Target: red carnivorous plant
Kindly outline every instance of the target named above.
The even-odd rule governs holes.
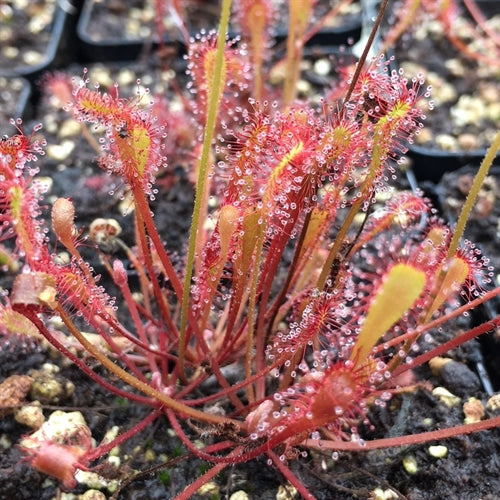
[[[0,317],[17,319],[18,335],[37,333],[110,393],[151,409],[147,417],[109,442],[93,447],[86,428],[57,440],[42,434],[23,447],[33,466],[58,478],[66,488],[75,486],[74,474],[164,415],[191,454],[214,465],[176,498],[185,499],[227,466],[266,455],[305,498],[314,498],[286,464],[309,448],[362,450],[427,441],[497,426],[499,418],[430,433],[364,442],[358,431],[373,404],[384,405],[394,393],[414,384],[410,370],[436,355],[490,330],[499,318],[463,334],[431,352],[414,355],[412,348],[423,333],[499,294],[500,290],[484,291],[491,270],[472,245],[461,243],[461,235],[477,189],[500,145],[499,134],[482,167],[456,229],[441,221],[420,193],[403,192],[392,197],[383,207],[371,210],[378,195],[386,191],[397,162],[423,124],[422,102],[429,94],[420,80],[408,81],[382,58],[367,64],[360,62],[340,101],[314,106],[307,100],[296,100],[294,90],[301,54],[300,46],[314,2],[290,2],[291,20],[301,18],[301,25],[291,30],[284,97],[265,83],[266,62],[270,56],[269,26],[276,17],[271,2],[237,2],[237,11],[248,46],[225,40],[231,1],[223,0],[219,34],[209,33],[192,39],[188,54],[191,94],[183,96],[184,112],[193,117],[192,171],[198,175],[192,225],[183,267],[173,263],[168,244],[157,230],[149,202],[156,196],[155,179],[168,162],[165,151],[171,124],[142,103],[149,95],[121,98],[116,87],[107,93],[89,87],[85,77],[76,83],[67,109],[78,121],[104,129],[100,167],[120,179],[130,196],[136,240],[130,247],[119,239],[120,229],[113,220],[99,219],[90,229],[91,238],[101,246],[120,245],[139,278],[137,288],[130,284],[124,262],[102,251],[101,257],[121,295],[113,300],[78,251],[84,239],[75,224],[75,208],[70,199],[60,198],[52,205],[52,231],[71,257],[67,263],[58,259],[41,217],[41,191],[32,165],[44,147],[21,132],[0,142],[1,239],[14,241],[13,256],[24,264],[1,308]],[[183,424],[187,420],[213,437],[203,449],[196,445]],[[227,379],[226,366],[237,366],[237,381]],[[88,339],[89,330],[101,338],[100,344]],[[210,391],[203,391],[208,378],[215,380]],[[7,323],[1,332],[12,333]]]

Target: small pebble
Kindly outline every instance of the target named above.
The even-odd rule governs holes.
[[[5,434],[0,434],[0,451],[4,451],[10,449],[12,446],[12,442],[10,438]]]
[[[33,381],[30,390],[30,395],[31,399],[39,401],[45,404],[50,404],[59,403],[72,395],[74,391],[74,384],[71,382],[58,377],[54,374],[41,370],[33,370],[29,373]]]
[[[234,492],[229,498],[229,500],[249,500],[249,496],[248,495],[245,491],[241,490]]]
[[[269,75],[269,83],[274,86],[280,85],[284,81],[286,72],[286,67],[285,62],[280,62],[272,66]]]
[[[480,95],[485,102],[490,103],[498,103],[500,100],[500,86],[489,83],[484,85],[480,89]]]
[[[89,72],[89,78],[92,82],[99,83],[99,85],[109,88],[114,84],[113,79],[111,76],[109,69],[102,66],[96,65]]]
[[[479,123],[486,113],[486,106],[484,101],[480,97],[468,95],[462,95],[455,106],[450,109],[450,116],[454,125],[458,126],[473,125]]]
[[[34,34],[39,34],[43,32],[47,27],[51,20],[52,15],[51,17],[48,12],[47,15],[41,15],[33,16],[30,20],[26,28],[30,32]]]
[[[51,177],[45,176],[37,176],[35,180],[35,181],[37,185],[43,193],[48,193],[52,190],[53,184],[53,180]]]
[[[12,375],[5,379],[0,385],[0,417],[12,413],[17,406],[23,403],[25,397],[29,391],[32,383],[32,378],[26,375]]]
[[[96,473],[91,471],[77,470],[75,478],[79,484],[83,484],[92,489],[99,490],[106,488],[110,492],[115,491],[118,483],[118,480],[109,480],[104,478],[100,476]]]
[[[500,410],[500,393],[497,393],[490,397],[487,402],[486,406],[488,410],[492,411],[496,411]]]
[[[497,102],[492,102],[487,104],[486,112],[485,117],[486,118],[492,121],[496,122],[500,124],[500,100]]]
[[[459,396],[468,396],[477,393],[482,386],[478,377],[466,364],[452,360],[451,362],[444,365],[441,370],[439,375],[448,389]]]
[[[464,423],[466,424],[475,423],[481,421],[485,413],[485,409],[481,401],[474,397],[470,397],[463,405],[463,411],[465,415]]]
[[[458,151],[458,143],[456,138],[448,134],[438,134],[435,139],[435,141],[439,148],[445,151]]]
[[[3,21],[7,21],[13,17],[14,11],[12,6],[6,3],[1,3],[0,6],[0,17],[1,17]]]
[[[444,458],[446,457],[448,452],[448,448],[446,446],[442,445],[435,445],[433,446],[429,446],[428,451],[429,455],[435,458]]]
[[[398,496],[393,490],[389,489],[383,490],[383,489],[379,487],[374,489],[370,496],[370,498],[371,498],[375,500],[389,500],[396,499],[399,497]]]
[[[76,411],[72,412],[65,412],[57,410],[51,413],[49,417],[38,430],[20,442],[22,446],[32,447],[42,441],[53,440],[59,442],[65,442],[72,437],[81,433],[82,429],[87,428],[86,422],[81,412]],[[28,442],[24,445],[22,441]]]
[[[440,357],[442,356],[436,356],[429,361],[429,366],[432,372],[435,376],[439,376],[440,372],[444,365],[452,361],[450,358]],[[467,175],[466,180],[469,181],[469,179],[472,183],[472,177],[468,176]],[[459,184],[460,186],[462,182],[462,178],[459,178]],[[466,186],[470,189],[469,185]]]
[[[457,58],[453,58],[445,61],[444,66],[449,70],[451,74],[457,77],[462,77],[466,76],[467,72],[467,71],[462,60]]]
[[[65,138],[78,136],[81,132],[81,124],[74,119],[70,118],[62,122],[60,125],[58,133],[59,138],[65,139]]]
[[[220,491],[220,488],[218,484],[212,481],[210,481],[201,486],[197,492],[197,493],[201,495],[205,495],[218,496]]]
[[[311,92],[312,88],[310,83],[306,80],[299,80],[297,83],[297,92],[301,95],[308,96]]]
[[[410,77],[413,77],[419,74],[425,75],[427,78],[427,70],[425,66],[417,63],[413,61],[402,61],[400,65],[404,72],[404,73]]]
[[[117,77],[117,83],[121,86],[127,86],[135,84],[137,80],[137,76],[135,72],[129,69],[126,68],[121,70],[120,71]]]
[[[317,60],[316,60],[313,67],[315,73],[321,76],[326,76],[331,73],[332,66],[330,61],[326,58],[321,58]]]
[[[280,485],[278,489],[278,491],[276,495],[276,500],[292,500],[297,497],[298,493],[296,489],[296,488],[289,484],[287,485]]]
[[[35,403],[31,404],[25,405],[15,412],[14,419],[19,423],[28,427],[32,429],[39,429],[43,425],[44,421],[44,417],[42,409],[40,405]]]
[[[142,26],[141,21],[134,19],[128,19],[126,23],[125,30],[127,34],[132,38],[144,38],[145,33],[149,34],[150,30],[149,28]],[[133,9],[130,10],[131,14],[132,14]]]
[[[456,406],[461,402],[460,398],[456,396],[449,391],[443,387],[437,387],[432,391],[432,395],[436,397],[446,406],[450,408]]]
[[[420,130],[418,134],[415,137],[415,143],[421,145],[429,142],[433,140],[433,135],[432,131],[428,128],[424,128]]]
[[[463,133],[458,136],[457,139],[458,144],[462,150],[464,150],[468,151],[478,149],[478,143],[477,138],[478,137],[473,134],[469,133]]]
[[[43,54],[37,51],[31,50],[32,51],[27,51],[23,53],[23,62],[31,66],[37,65],[43,61]]]
[[[4,47],[2,50],[4,57],[6,57],[8,59],[15,59],[19,54],[19,49],[15,47],[9,46],[8,47]]]
[[[106,495],[102,492],[98,490],[94,489],[91,489],[86,491],[86,492],[79,496],[79,500],[106,500]]]
[[[47,146],[46,150],[48,157],[54,160],[62,162],[68,158],[73,151],[75,147],[75,141],[67,139],[58,144],[51,144]]]
[[[68,265],[71,261],[71,257],[69,253],[64,251],[57,253],[54,257],[54,261],[56,264],[63,265]]]
[[[458,97],[456,89],[453,85],[446,81],[439,75],[433,72],[429,72],[427,78],[427,82],[432,88],[432,98],[436,106],[446,103],[454,102]]]
[[[417,461],[414,455],[405,455],[407,456],[403,457],[402,463],[405,470],[408,474],[413,475],[417,474],[418,470],[418,466]]]

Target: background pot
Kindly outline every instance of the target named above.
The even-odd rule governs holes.
[[[77,28],[80,56],[83,61],[93,62],[100,61],[124,61],[133,60],[158,47],[158,39],[157,28],[154,23],[155,12],[152,5],[138,0],[133,0],[125,4],[117,0],[85,0]],[[361,8],[358,0],[354,0],[350,9],[337,16],[311,36],[306,45],[331,45],[351,44],[359,39],[361,30]],[[185,15],[188,35],[193,36],[203,30],[217,29],[220,9],[220,0],[207,0],[199,3],[194,2],[186,7]],[[171,11],[167,11],[164,15],[163,29],[165,34],[165,43],[174,45],[182,51],[185,44],[185,38]],[[280,46],[287,38],[287,2],[283,1],[283,13],[278,13],[283,26],[276,29],[275,42]],[[331,2],[324,0],[317,5],[318,18],[327,13],[331,7]],[[230,30],[230,39],[238,35],[238,26],[233,26]]]
[[[438,181],[445,172],[456,169],[468,164],[480,163],[500,125],[500,64],[491,62],[499,50],[480,45],[474,36],[461,27],[461,22],[475,24],[464,11],[450,26],[453,34],[482,59],[478,60],[459,51],[452,43],[441,22],[433,18],[425,22],[416,23],[413,29],[398,40],[394,48],[395,66],[403,68],[408,79],[422,74],[427,85],[431,86],[431,98],[434,102],[434,109],[426,112],[427,118],[424,122],[424,129],[409,148],[408,156],[413,160],[413,167],[416,177],[420,180]],[[500,11],[498,2],[484,1],[479,4],[493,29],[500,33]],[[500,164],[500,157],[497,156],[496,163]]]
[[[61,67],[68,63],[74,55],[75,46],[73,33],[79,9],[78,0],[72,3],[68,0],[45,0],[30,3],[28,7],[21,8],[12,8],[8,15],[2,19],[1,26],[6,38],[2,41],[4,58],[0,71],[0,76],[12,77],[17,76],[25,77],[32,83],[36,83],[40,76],[48,70]]]
[[[155,50],[158,46],[157,30],[154,22],[155,14],[152,2],[144,2],[140,0],[134,0],[124,3],[112,0],[103,1],[93,0],[85,0],[76,28],[79,48],[79,57],[82,62],[131,61],[138,59],[140,55]],[[180,40],[180,34],[171,17],[167,15],[164,19],[164,29],[167,34],[166,42],[173,39]]]

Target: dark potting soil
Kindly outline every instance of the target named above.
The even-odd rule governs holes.
[[[0,15],[0,34],[2,42],[0,53],[0,67],[3,72],[13,68],[35,66],[43,62],[50,40],[56,6],[56,0],[37,0],[28,2],[23,0],[11,0],[3,3]]]
[[[426,81],[426,85],[432,85],[431,96],[435,104],[434,109],[426,112],[425,128],[421,135],[416,138],[416,145],[432,150],[456,152],[461,151],[468,152],[487,149],[500,125],[500,112],[499,103],[500,89],[499,68],[493,63],[468,57],[454,46],[440,25],[431,21],[418,23],[396,43],[394,53],[397,66],[404,68],[409,78],[422,74]],[[475,42],[457,27],[456,31],[462,42],[485,57],[493,53]],[[483,13],[491,18],[489,22],[492,28],[500,23],[498,8],[493,7]],[[456,21],[454,26],[458,26],[464,16]],[[493,2],[485,2],[491,6]]]
[[[440,441],[447,448],[447,455],[441,459],[429,456],[428,447],[434,443],[384,450],[354,453],[341,453],[332,460],[331,452],[311,451],[308,456],[290,464],[292,470],[319,500],[340,499],[369,499],[375,488],[394,491],[394,498],[415,499],[493,499],[500,489],[499,468],[499,446],[500,430],[494,430]],[[15,373],[24,374],[48,361],[61,367],[58,377],[74,382],[75,392],[57,404],[66,411],[81,410],[94,436],[98,440],[114,425],[126,429],[146,414],[147,409],[112,398],[73,366],[62,363],[58,355],[41,349],[28,351],[15,348],[0,352],[0,378]],[[374,408],[370,413],[370,420],[375,429],[361,431],[365,440],[416,433],[463,424],[462,404],[449,408],[423,388],[410,393],[395,396],[384,408]],[[59,489],[56,483],[31,468],[24,462],[15,446],[6,446],[6,436],[13,445],[28,431],[9,415],[0,420],[0,432],[4,437],[0,465],[0,499],[34,500],[55,498]],[[117,470],[108,470],[106,475],[120,478],[128,476],[132,470],[144,470],[185,453],[181,443],[161,418],[141,434],[120,447],[121,467]],[[217,476],[215,482],[219,490],[219,498],[227,498],[236,491],[244,490],[250,499],[274,500],[285,479],[263,458],[246,464],[232,466]],[[141,476],[129,484],[117,498],[124,499],[172,498],[207,468],[206,464],[198,459],[188,458],[159,471]],[[426,368],[418,370],[418,380],[427,380],[436,387],[444,383]],[[416,469],[409,472],[401,465],[411,460],[416,463]],[[194,439],[201,439],[193,429],[186,428],[186,432]],[[485,401],[485,394],[475,389],[473,395]],[[463,402],[471,395],[470,391],[461,393]],[[82,494],[87,488],[81,485],[74,492]],[[56,408],[46,404],[45,413],[49,413]],[[458,394],[457,386],[449,385],[449,389]],[[197,499],[215,497],[196,495]],[[104,489],[108,498],[112,495]]]
[[[289,464],[292,470],[319,500],[373,498],[375,488],[392,491],[393,497],[414,500],[453,499],[494,500],[500,491],[500,430],[494,430],[445,440],[439,443],[447,447],[447,455],[442,458],[431,457],[427,448],[433,443],[376,451],[340,454],[333,459],[330,452],[310,451],[307,457]],[[463,424],[462,404],[472,395],[485,403],[488,397],[478,384],[475,368],[478,344],[472,343],[449,354],[463,366],[459,377],[436,376],[427,367],[416,370],[418,382],[429,382],[433,387],[443,385],[461,398],[461,402],[450,409],[424,387],[396,396],[383,407],[373,408],[369,416],[374,429],[362,429],[363,438],[367,440],[422,432]],[[76,409],[82,411],[94,437],[99,441],[114,424],[125,430],[146,415],[147,409],[112,397],[72,365],[68,365],[60,356],[42,346],[35,348],[15,345],[0,350],[0,380],[14,374],[26,374],[48,362],[59,367],[58,377],[75,385],[74,394],[64,396],[55,404],[43,404],[45,416],[58,407],[69,411]],[[48,204],[57,196],[72,196],[77,212],[76,225],[84,231],[94,218],[110,214],[122,224],[124,241],[133,244],[131,216],[124,216],[119,183],[98,169],[95,152],[78,133],[73,152],[63,159],[47,156],[40,162],[41,176],[49,176],[54,184],[46,197]],[[15,443],[30,430],[17,423],[12,414],[0,419],[1,448],[0,461],[0,499],[39,500],[58,498],[62,489],[56,482],[39,473],[23,461]],[[162,236],[181,258],[189,225],[193,199],[193,189],[182,167],[174,163],[152,207]],[[144,470],[187,453],[164,419],[160,419],[138,436],[120,447],[121,466],[119,470],[107,471],[107,476],[128,477],[134,470]],[[231,466],[217,476],[218,496],[210,493],[195,498],[229,498],[233,492],[244,490],[250,499],[273,500],[286,481],[264,458],[245,464]],[[118,499],[171,499],[208,468],[206,463],[190,457],[159,471],[141,476],[126,486]],[[422,340],[422,349],[432,347],[452,337],[458,329],[467,329],[468,319],[461,318],[458,324],[448,325]],[[44,121],[52,113],[54,123],[64,122],[63,115],[40,104],[35,121]],[[95,268],[101,270],[97,251],[89,244],[81,249]],[[43,132],[49,144],[60,145],[62,137],[47,125]],[[202,438],[193,428],[186,427],[186,432],[194,439]],[[416,470],[402,466],[409,460],[415,460]],[[81,494],[88,488],[81,485],[74,491]],[[111,286],[104,275],[101,282],[107,287]],[[495,416],[495,410],[487,410],[487,416]],[[106,498],[113,494],[104,488]]]
[[[89,12],[88,23],[82,33],[87,41],[98,44],[105,41],[109,42],[114,40],[118,43],[146,40],[150,42],[157,39],[157,28],[155,24],[155,12],[153,3],[140,0],[135,0],[126,5],[119,1],[111,0],[107,2],[94,2]],[[220,0],[189,0],[182,3],[189,34],[194,35],[202,30],[208,31],[217,28],[221,4]],[[354,0],[352,5],[342,11],[325,25],[323,29],[341,29],[358,23],[361,10],[359,2]],[[166,39],[170,41],[183,39],[181,30],[171,10],[167,9],[163,18],[163,27],[165,31]],[[281,0],[278,4],[278,26],[275,35],[282,39],[287,29],[288,13],[287,2]],[[315,6],[315,20],[317,21],[327,14],[338,2],[334,0],[319,0]],[[230,32],[238,34],[238,26],[230,26]]]

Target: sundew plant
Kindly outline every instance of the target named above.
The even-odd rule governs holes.
[[[65,197],[55,200],[50,221],[42,220],[43,190],[37,179],[36,159],[44,153],[44,144],[22,131],[0,141],[1,239],[13,249],[10,256],[21,268],[0,307],[1,332],[6,336],[42,337],[109,393],[151,410],[143,420],[125,429],[112,441],[95,445],[85,425],[71,436],[26,438],[23,450],[34,467],[57,478],[67,490],[76,486],[75,472],[93,468],[109,451],[162,417],[168,420],[189,453],[207,462],[211,467],[176,497],[185,500],[227,466],[265,456],[305,498],[315,498],[287,466],[310,449],[359,451],[433,440],[497,426],[499,418],[423,434],[371,441],[361,439],[359,426],[370,426],[369,411],[413,383],[410,370],[496,326],[498,317],[429,352],[414,352],[419,336],[499,294],[500,289],[485,290],[492,273],[485,258],[461,236],[477,191],[500,145],[499,133],[480,170],[456,227],[443,223],[419,191],[394,193],[384,205],[374,209],[375,202],[397,177],[400,158],[423,125],[430,92],[420,77],[409,81],[382,56],[345,69],[346,80],[326,92],[319,105],[296,95],[299,68],[314,9],[314,1],[289,0],[289,35],[284,58],[275,62],[284,68],[284,84],[279,89],[268,84],[269,61],[273,60],[272,31],[277,18],[272,2],[239,0],[233,7],[234,22],[241,28],[241,40],[226,39],[232,1],[223,0],[219,30],[191,38],[187,53],[188,93],[182,94],[182,111],[149,94],[124,99],[116,86],[106,93],[89,86],[86,76],[75,80],[65,108],[92,133],[104,130],[99,165],[126,186],[136,238],[128,247],[119,237],[119,226],[105,214],[90,227],[87,241],[74,223],[78,207]],[[168,138],[180,137],[179,126],[192,144],[191,176],[197,180],[191,230],[180,265],[157,229],[149,203],[158,194],[154,184],[176,150]],[[78,249],[93,241],[120,295],[112,298]],[[117,244],[127,252],[127,264],[106,250]],[[211,438],[204,448],[194,444],[197,427]],[[237,366],[238,381],[228,381],[226,368]],[[71,257],[66,263],[56,256],[62,244]],[[137,285],[129,283],[130,269],[138,276]],[[206,390],[208,377],[216,381]]]

